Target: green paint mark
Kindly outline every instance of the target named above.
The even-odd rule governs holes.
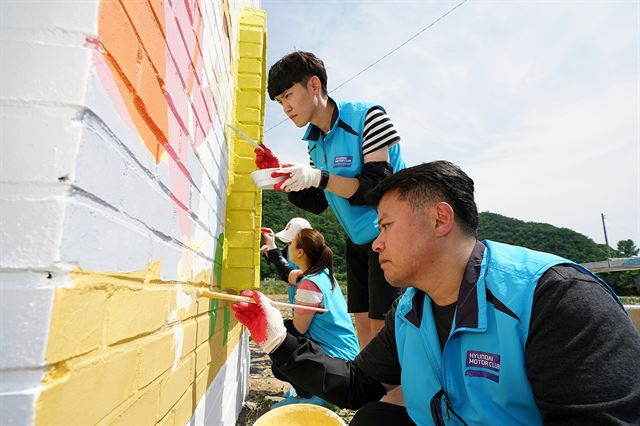
[[[220,287],[221,285],[222,263],[223,250],[224,242],[224,233],[220,233],[217,238],[215,251],[214,258],[214,269],[215,281],[214,285]]]
[[[215,331],[217,316],[218,300],[216,299],[210,299],[210,308],[209,313],[210,319],[209,340],[213,337]]]
[[[230,317],[230,313],[229,304],[225,302],[224,311],[224,327],[223,342],[223,346],[227,344],[229,327]]]

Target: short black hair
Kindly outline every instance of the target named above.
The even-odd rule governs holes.
[[[410,203],[412,209],[417,210],[423,208],[426,204],[436,201],[444,201],[451,205],[454,211],[456,221],[467,235],[477,236],[479,217],[474,197],[474,181],[456,165],[447,161],[440,160],[410,167],[400,171],[386,178],[371,190],[368,195],[369,201],[374,205],[378,205],[384,194],[393,191],[397,193],[399,198]]]
[[[304,86],[312,76],[317,76],[321,82],[323,95],[327,96],[327,76],[325,67],[323,61],[317,57],[312,53],[301,51],[295,51],[283,57],[270,67],[268,78],[268,93],[271,100],[275,100],[275,98],[297,83],[302,83]]]

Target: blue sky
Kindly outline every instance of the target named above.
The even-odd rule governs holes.
[[[604,240],[600,213],[605,213],[610,244],[615,248],[617,241],[630,238],[640,247],[640,1],[477,1],[471,0],[385,59],[330,95],[338,100],[365,100],[383,104],[400,133],[405,161],[410,165],[444,158],[460,165],[476,182],[476,200],[480,211],[490,211],[527,221],[543,222],[575,230],[602,244]],[[294,49],[312,51],[326,63],[329,91],[386,54],[460,2],[456,1],[294,1],[262,0],[262,8],[267,11],[268,66]],[[288,121],[265,133],[265,142],[284,161],[306,161],[305,145],[299,141],[304,131]],[[286,118],[278,104],[267,99],[265,130]]]

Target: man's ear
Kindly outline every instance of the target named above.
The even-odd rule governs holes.
[[[313,76],[311,77],[310,77],[308,82],[307,85],[312,90],[314,94],[320,94],[321,92],[322,85],[320,80],[317,76]]]
[[[455,214],[453,209],[449,203],[443,202],[438,202],[435,206],[435,214],[436,218],[435,235],[439,237],[445,236],[449,234],[453,228],[455,224]]]

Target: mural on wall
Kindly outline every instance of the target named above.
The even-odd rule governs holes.
[[[15,234],[27,241],[0,265],[18,277],[8,300],[22,303],[29,295],[23,289],[25,282],[41,294],[37,309],[9,320],[8,327],[30,326],[29,333],[2,334],[3,341],[20,350],[14,356],[0,357],[0,374],[11,379],[0,393],[0,403],[19,407],[0,414],[1,424],[233,424],[248,389],[248,337],[225,303],[195,297],[197,285],[236,291],[257,285],[261,196],[247,175],[254,169],[252,149],[240,143],[225,128],[230,122],[258,140],[263,127],[266,19],[258,0],[99,0],[42,5],[29,20],[30,3],[12,3],[6,12],[19,30],[11,29],[14,38],[24,37],[31,59],[39,76],[31,81],[51,81],[46,100],[16,91],[15,99],[27,99],[24,106],[12,107],[11,114],[34,117],[38,107],[53,111],[51,121],[65,129],[73,129],[72,137],[49,132],[47,143],[66,155],[64,173],[36,181],[43,199],[19,201],[34,211],[43,212],[28,229],[50,229],[51,254],[38,256],[37,238]],[[57,217],[42,209],[44,202],[55,204]],[[16,208],[15,223],[28,215]],[[33,360],[19,356],[20,351],[33,353]],[[33,188],[33,176],[23,179]],[[42,155],[42,166],[51,161]]]

